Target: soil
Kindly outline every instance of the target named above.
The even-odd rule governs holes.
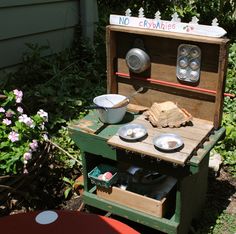
[[[31,184],[22,189],[21,195],[17,194],[11,195],[7,201],[0,201],[0,216],[10,215],[34,210],[53,209],[59,209],[88,212],[99,213],[105,215],[104,212],[86,207],[84,209],[81,205],[81,196],[75,193],[70,195],[68,199],[64,198],[65,185],[61,179],[64,172],[60,167],[56,168],[48,167],[43,169],[37,177],[33,180]],[[217,175],[210,170],[208,180],[208,185],[207,200],[200,220],[196,221],[191,228],[194,233],[212,233],[210,231],[215,224],[218,216],[223,212],[225,212],[231,215],[236,215],[236,194],[235,190],[236,186],[236,179],[231,176],[226,167],[222,167]],[[143,234],[154,233],[154,230],[148,228],[126,220],[122,220],[121,218],[112,216],[132,226]],[[79,175],[79,171],[73,171],[72,174],[77,176]],[[224,233],[231,234],[231,233],[224,232]],[[235,223],[231,225],[236,225]]]
[[[206,201],[204,209],[202,213],[201,219],[195,224],[195,230],[202,230],[199,232],[196,233],[211,233],[212,227],[217,223],[217,219],[221,213],[226,213],[236,217],[236,178],[231,176],[229,172],[227,167],[222,167],[219,172],[217,176],[211,170],[208,177],[208,189]],[[234,218],[234,223],[229,223],[225,219],[225,225],[228,226],[236,227],[236,218]],[[234,234],[236,233],[231,233],[225,230],[223,233],[226,234]],[[224,224],[222,222],[222,227]]]

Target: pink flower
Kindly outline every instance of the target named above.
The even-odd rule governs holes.
[[[13,90],[14,95],[15,93],[16,99],[16,103],[21,103],[23,95],[23,92],[19,90],[15,89],[16,90]]]
[[[9,109],[10,110],[7,110],[6,114],[5,114],[7,118],[10,118],[15,114],[14,111],[13,111]]]
[[[23,108],[21,107],[17,107],[17,111],[22,114],[23,112]]]
[[[44,121],[46,121],[47,123],[48,119],[48,113],[41,109],[37,112],[38,115],[44,119]]]
[[[5,109],[2,107],[0,107],[0,113],[5,113]]]
[[[29,145],[32,150],[32,151],[36,151],[38,147],[38,141],[37,140],[33,140],[32,143],[29,144]]]
[[[22,114],[24,115],[19,116],[18,120],[20,121],[18,122],[22,122],[25,123],[27,121],[28,117],[26,114]]]
[[[19,140],[19,134],[16,132],[13,131],[9,133],[8,138],[10,140],[13,142],[15,142]]]
[[[32,119],[25,114],[21,114],[23,115],[19,116],[18,120],[20,121],[18,122],[23,122],[24,123],[28,126],[32,128],[36,127],[35,126],[35,125]]]
[[[3,118],[3,123],[7,125],[10,125],[12,123],[11,120],[10,120],[6,118],[4,120]]]
[[[26,160],[27,161],[31,159],[32,158],[32,154],[30,152],[26,152],[26,154],[25,152],[23,156],[24,160]]]
[[[34,121],[30,118],[28,118],[26,123],[25,124],[31,128],[34,128],[35,126],[35,125]]]

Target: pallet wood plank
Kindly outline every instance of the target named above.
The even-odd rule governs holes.
[[[109,77],[109,79],[107,79],[107,92],[110,93],[117,93],[117,81],[115,78],[115,71],[118,69],[113,65],[117,64],[115,63],[116,53],[116,39],[115,34],[111,31],[107,29],[106,34],[106,45],[107,63],[107,77]]]
[[[107,28],[112,30],[113,31],[120,32],[120,31],[133,34],[145,35],[152,36],[156,36],[164,38],[171,38],[181,40],[189,40],[199,42],[205,41],[210,44],[221,44],[229,41],[228,39],[224,38],[217,38],[209,37],[194,35],[171,32],[171,33],[163,31],[157,31],[145,29],[135,28],[125,27],[119,26],[115,26],[111,25],[113,26],[107,26]]]
[[[179,107],[187,110],[192,116],[201,119],[203,119],[214,122],[214,117],[213,119],[215,108],[214,97],[211,98],[203,96],[201,100],[201,95],[186,96],[188,93],[178,92],[172,89],[165,89],[161,88],[157,85],[149,85],[143,82],[136,82],[136,86],[138,84],[144,87],[146,91],[144,93],[136,95],[131,101],[132,104],[140,105],[150,107],[155,102],[174,101]],[[131,93],[135,91],[135,90],[132,84],[126,83],[118,82],[118,92],[123,95],[127,96]]]
[[[223,101],[224,101],[223,97],[225,86],[226,78],[226,74],[228,59],[228,53],[229,45],[228,43],[220,46],[219,62],[219,66],[218,70],[219,75],[218,79],[217,88],[216,102],[214,114],[214,125],[215,129],[218,129],[220,126],[222,118],[223,110]]]
[[[153,128],[151,124],[148,120],[146,120],[144,115],[140,115],[135,121],[136,122],[144,125],[149,131],[150,135],[155,135],[153,134],[157,131],[164,133],[172,132],[176,134],[178,134],[182,137],[190,139],[199,141],[199,139],[204,137],[211,131],[213,127],[213,123],[203,120],[195,118],[191,121],[189,125],[183,126],[182,126],[179,128]]]
[[[181,151],[180,152],[168,153],[164,153],[155,149],[154,145],[148,144],[145,140],[145,142],[136,141],[138,142],[125,142],[120,139],[116,134],[115,136],[108,140],[108,144],[112,145],[113,146],[125,150],[123,149],[133,152],[135,152],[142,155],[147,155],[154,158],[167,161],[173,163],[184,165],[184,164],[189,156],[189,153],[185,153]]]
[[[214,126],[208,122],[203,120],[196,119],[196,118],[192,121],[199,124],[195,127],[191,126],[176,128],[163,128],[159,129],[157,128],[153,128],[151,124],[147,121],[142,114],[131,123],[136,123],[143,124],[147,128],[148,136],[144,139],[139,141],[131,142],[127,142],[122,140],[117,134],[112,137],[108,140],[108,144],[109,144],[115,147],[146,155],[159,159],[178,164],[184,165],[193,152],[196,151],[210,133]],[[163,152],[156,149],[153,144],[153,136],[158,135],[164,133],[174,133],[180,135],[183,139],[184,143],[184,147],[178,151],[169,153]],[[199,125],[202,125],[202,129],[197,129]]]

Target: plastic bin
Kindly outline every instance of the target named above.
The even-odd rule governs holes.
[[[116,168],[109,165],[103,164],[99,164],[101,165],[96,166],[93,170],[88,173],[88,176],[93,184],[97,184],[95,185],[100,186],[108,188],[112,186],[113,184],[117,182],[118,176],[117,170]],[[106,173],[104,172],[111,172],[113,176],[112,176],[110,180],[104,180],[99,178],[98,179],[99,175]]]

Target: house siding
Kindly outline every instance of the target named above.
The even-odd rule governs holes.
[[[14,66],[21,62],[22,55],[27,49],[26,43],[36,43],[40,45],[49,45],[50,49],[49,53],[55,53],[71,46],[74,36],[75,29],[79,22],[79,1],[75,0],[68,1],[62,0],[11,0],[2,0],[0,3],[0,70]]]

